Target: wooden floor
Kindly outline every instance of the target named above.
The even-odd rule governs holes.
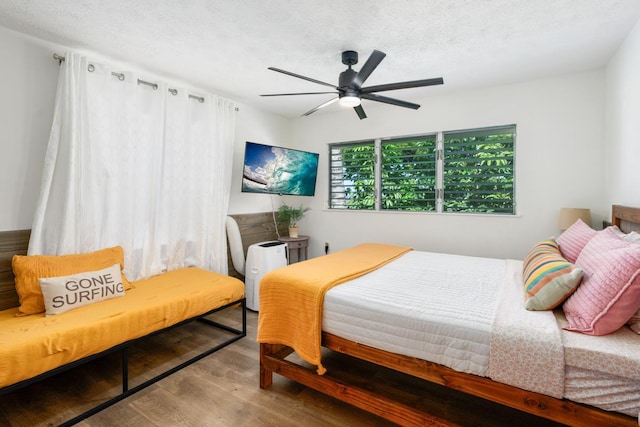
[[[172,426],[312,426],[389,426],[393,424],[275,375],[272,389],[262,391],[258,385],[259,348],[256,339],[257,313],[248,312],[248,337],[174,374],[78,424],[85,427],[94,426]],[[57,425],[116,393],[120,386],[119,356],[114,354],[33,385],[0,397],[0,426],[24,427]],[[368,386],[383,389],[417,406],[422,406],[463,426],[551,426],[555,425],[512,410],[461,395],[453,391],[409,379],[387,370],[382,370],[370,365],[355,365],[351,359],[335,354],[327,354],[323,362],[331,372],[342,371],[348,376],[357,370],[364,370],[365,377],[370,379]],[[148,378],[150,373],[165,369],[211,343],[211,328],[199,323],[184,326],[153,338],[130,351],[130,377],[132,387]],[[217,315],[229,324],[240,320],[239,310]]]

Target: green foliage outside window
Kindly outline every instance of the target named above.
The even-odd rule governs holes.
[[[464,136],[460,137],[454,134],[450,136],[445,135],[444,144],[444,186],[443,211],[455,212],[514,213],[514,137],[513,132],[476,136]]]
[[[330,176],[331,182],[330,207],[340,209],[375,209],[375,148],[373,142],[355,145],[350,145],[331,149]]]
[[[381,210],[426,211],[436,211],[436,139],[434,135],[429,138],[391,141],[383,141],[381,145],[381,169],[382,175]]]
[[[514,190],[514,151],[515,125],[505,127],[443,133],[442,148],[438,149],[437,134],[414,137],[331,145],[330,150],[331,156],[330,209],[357,209],[395,211],[432,211],[482,213],[515,213]],[[379,201],[376,200],[376,181],[379,188]],[[376,164],[377,152],[381,160]]]

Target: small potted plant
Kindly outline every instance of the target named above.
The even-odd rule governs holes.
[[[289,236],[293,238],[298,238],[299,234],[298,222],[310,208],[306,208],[302,206],[297,208],[287,205],[283,203],[280,207],[278,211],[278,217],[281,222],[287,222],[289,229]]]

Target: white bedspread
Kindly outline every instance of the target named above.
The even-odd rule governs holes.
[[[507,384],[561,398],[564,390],[564,357],[560,333],[553,312],[533,312],[524,310],[524,297],[521,277],[522,261],[494,259],[412,251],[380,269],[331,289],[325,296],[322,330],[353,341],[384,350],[431,361],[462,372],[488,377]]]
[[[524,309],[524,295],[522,281],[522,261],[507,260],[504,283],[498,297],[498,309],[495,313],[491,338],[491,350],[488,375],[491,379],[527,390],[541,393],[562,399],[564,392],[564,379],[565,369],[564,352],[560,330],[555,317],[552,311],[528,311]]]
[[[487,376],[491,327],[499,286],[504,281],[505,261],[501,260],[412,251],[380,269],[331,289],[325,296],[322,330],[350,340],[388,351],[415,357],[441,364],[462,372]]]

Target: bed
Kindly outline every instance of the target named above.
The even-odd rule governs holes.
[[[601,337],[565,330],[568,321],[561,309],[542,311],[524,310],[525,298],[522,288],[522,261],[458,256],[392,248],[392,257],[375,259],[377,252],[356,255],[329,268],[325,261],[300,263],[269,273],[261,285],[258,339],[260,343],[260,388],[270,388],[275,373],[401,425],[455,425],[451,421],[431,414],[404,401],[378,393],[377,388],[336,377],[322,365],[323,354],[329,351],[342,354],[563,424],[579,426],[609,425],[636,426],[640,403],[640,337],[627,326]],[[640,209],[614,205],[611,222],[625,232],[639,229]],[[336,270],[332,283],[313,297],[306,295],[308,284]],[[274,303],[279,299],[303,308],[290,316]],[[288,282],[305,282],[303,294],[289,295]],[[341,265],[363,262],[360,275],[342,271]],[[416,298],[415,281],[427,286],[429,298]],[[308,314],[320,310],[320,321]],[[444,283],[457,283],[463,286],[451,286]]]

